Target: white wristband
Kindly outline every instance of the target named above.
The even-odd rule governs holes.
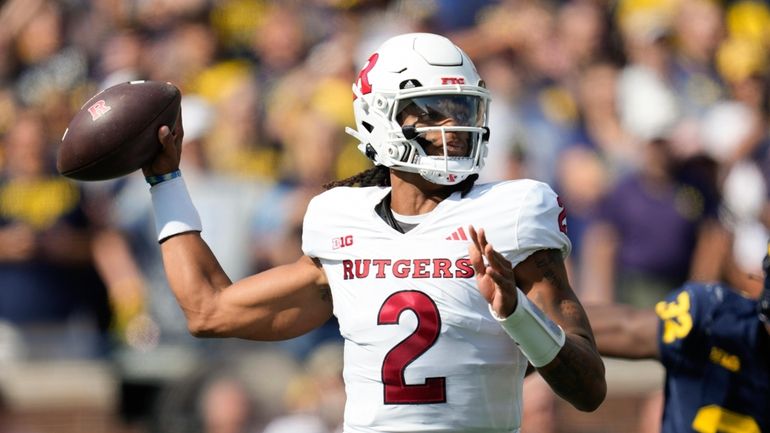
[[[505,319],[500,319],[490,307],[490,312],[506,332],[517,344],[522,352],[534,367],[541,367],[548,364],[553,360],[564,345],[566,337],[562,328],[547,317],[538,307],[531,303],[525,294],[517,288],[518,303],[513,313]]]
[[[173,235],[193,231],[202,231],[202,224],[197,211],[192,202],[182,177],[177,177],[154,185],[150,189],[154,211],[156,231],[159,243]]]

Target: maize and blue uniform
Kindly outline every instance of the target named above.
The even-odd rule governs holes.
[[[670,294],[654,308],[660,320],[659,333],[659,345],[661,360],[666,370],[665,405],[662,426],[662,433],[708,432],[713,433],[749,433],[770,432],[770,339],[757,313],[757,302],[742,296],[724,285],[715,284],[689,283]]]

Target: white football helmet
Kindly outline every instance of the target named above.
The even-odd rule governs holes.
[[[346,128],[346,132],[360,141],[358,148],[377,164],[405,171],[418,173],[431,182],[444,185],[457,184],[481,169],[487,154],[489,93],[469,57],[448,39],[439,35],[424,33],[411,33],[397,36],[387,40],[371,56],[352,87],[355,99],[353,105],[357,129]],[[430,120],[437,116],[454,120],[447,125],[439,122],[427,122],[435,126],[400,125],[399,114],[407,108]],[[467,156],[449,156],[446,137],[449,132],[466,133],[469,139]],[[427,132],[439,132],[443,141],[444,156],[428,156],[420,143]]]

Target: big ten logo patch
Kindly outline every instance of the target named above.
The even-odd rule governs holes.
[[[351,235],[347,235],[345,236],[338,237],[332,239],[332,247],[333,249],[337,249],[353,245],[353,236]]]

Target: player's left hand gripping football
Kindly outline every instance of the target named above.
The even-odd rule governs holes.
[[[154,176],[166,174],[176,171],[179,167],[181,157],[183,136],[184,134],[182,123],[182,115],[181,108],[174,124],[171,128],[165,125],[159,128],[158,133],[158,138],[161,144],[162,148],[155,158],[146,165],[141,168],[145,176]]]
[[[471,225],[469,231],[472,243],[469,247],[469,256],[476,275],[477,284],[481,294],[490,304],[492,309],[499,318],[505,318],[512,314],[517,305],[517,298],[516,283],[512,264],[505,257],[495,250],[487,240],[484,229],[477,230]]]

